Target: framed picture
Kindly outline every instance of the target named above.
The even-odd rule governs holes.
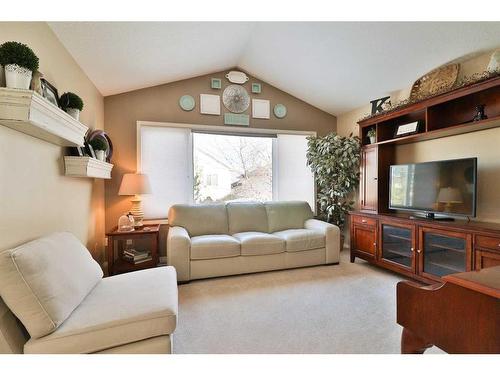
[[[200,94],[200,114],[220,115],[220,95]]]
[[[395,132],[394,137],[395,138],[406,136],[418,133],[421,123],[420,121],[416,121],[411,123],[406,124],[398,125]]]
[[[89,156],[93,158],[97,158],[96,157],[93,147],[87,142],[85,142],[85,150],[86,156]]]
[[[256,99],[252,99],[252,116],[253,118],[264,119],[269,119],[270,117],[270,101],[268,100]]]
[[[40,79],[41,86],[42,96],[46,99],[51,103],[58,107],[59,107],[59,98],[57,89],[46,80],[43,78]]]

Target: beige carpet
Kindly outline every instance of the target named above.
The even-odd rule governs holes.
[[[174,353],[399,353],[401,328],[396,322],[395,295],[395,285],[402,278],[357,259],[355,264],[349,263],[347,251],[342,251],[340,265],[322,266],[196,281],[179,286],[179,323],[174,335]],[[440,353],[440,349],[432,348],[427,353]]]

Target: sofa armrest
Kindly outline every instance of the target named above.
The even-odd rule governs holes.
[[[325,234],[326,260],[326,264],[333,263],[338,263],[340,259],[340,230],[338,226],[322,221],[315,219],[307,219],[304,224],[305,229],[311,229],[320,231]]]
[[[191,240],[187,230],[182,227],[175,226],[169,228],[167,239],[167,262],[177,270],[177,281],[190,281],[190,256]]]

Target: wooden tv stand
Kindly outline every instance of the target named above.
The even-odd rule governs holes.
[[[414,103],[388,113],[382,113],[359,121],[359,134],[362,144],[360,170],[359,211],[350,214],[351,261],[358,257],[383,267],[420,281],[429,282],[441,281],[441,276],[449,274],[500,265],[500,224],[461,221],[443,222],[420,218],[410,219],[409,215],[397,214],[389,209],[389,165],[397,164],[396,151],[400,145],[500,127],[500,75],[495,77]],[[398,126],[416,121],[420,124],[417,133],[400,137],[395,136]],[[477,105],[485,105],[486,120],[473,121]],[[376,133],[375,144],[369,144],[368,132],[373,129]],[[477,169],[482,170],[480,161]]]
[[[441,281],[441,277],[454,273],[469,271],[500,265],[500,224],[470,221],[435,221],[423,218],[410,218],[410,214],[386,213],[377,214],[357,211],[350,213],[351,262],[354,262],[356,257],[422,282],[429,283]]]

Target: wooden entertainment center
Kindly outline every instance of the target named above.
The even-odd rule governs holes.
[[[357,257],[423,282],[441,281],[441,277],[453,273],[467,271],[500,265],[500,224],[460,220],[448,222],[437,221],[421,218],[410,218],[410,214],[404,214],[389,209],[389,166],[395,163],[396,146],[400,145],[483,130],[500,126],[500,77],[493,78],[421,101],[391,112],[378,115],[358,122],[362,142],[359,211],[350,213],[351,263]],[[395,137],[397,126],[418,121],[420,125],[417,134],[400,137]],[[489,118],[479,121],[472,121],[477,105],[485,105],[485,113]],[[370,129],[376,129],[376,142],[369,145],[367,134]]]

